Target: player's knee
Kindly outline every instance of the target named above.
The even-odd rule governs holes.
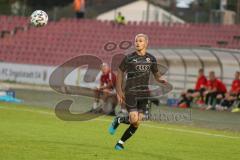
[[[137,119],[138,120],[130,121],[130,124],[137,128],[140,124],[140,121]]]
[[[218,94],[216,98],[218,99],[222,99],[224,97],[220,94]]]
[[[138,119],[134,118],[130,118],[130,123],[133,124],[137,124],[138,123]]]
[[[129,116],[130,120],[131,125],[132,124],[136,124],[138,121],[138,115],[136,114],[130,114],[130,118]]]
[[[130,116],[130,125],[131,123],[134,127],[138,127],[139,126],[141,121],[141,117],[137,115],[133,115],[135,116]]]
[[[138,122],[131,124],[136,128],[138,128],[140,124],[140,121],[136,121]]]

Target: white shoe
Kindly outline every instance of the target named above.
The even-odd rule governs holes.
[[[223,107],[222,109],[223,111],[227,111],[228,109],[228,107]]]
[[[220,105],[216,105],[216,110],[219,111],[223,111],[223,107]]]
[[[207,105],[209,106],[205,109],[208,110],[212,109],[212,106],[211,105]]]
[[[98,104],[99,103],[95,102],[93,104],[93,110],[97,109],[98,108]]]

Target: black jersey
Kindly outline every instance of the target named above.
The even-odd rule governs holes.
[[[155,57],[148,53],[147,53],[143,56],[138,55],[136,52],[134,52],[132,53],[127,55],[122,61],[119,67],[119,69],[127,74],[127,77],[125,91],[130,89],[133,88],[139,88],[146,89],[149,83],[150,73],[152,72],[153,74],[158,72],[157,62]]]

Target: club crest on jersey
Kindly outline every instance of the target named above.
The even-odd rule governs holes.
[[[140,72],[145,72],[150,70],[150,65],[136,65],[136,70]]]
[[[146,58],[147,63],[150,63],[151,62],[150,58]]]

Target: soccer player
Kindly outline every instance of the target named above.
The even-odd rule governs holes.
[[[146,52],[148,44],[148,39],[147,35],[143,34],[138,34],[135,38],[135,47],[136,51],[132,53],[127,55],[122,61],[119,67],[117,77],[117,82],[116,86],[118,99],[121,104],[124,103],[128,112],[128,117],[115,117],[112,123],[109,128],[109,133],[113,135],[120,123],[130,124],[129,126],[115,146],[115,150],[120,150],[124,149],[123,144],[135,133],[138,128],[141,120],[142,121],[148,100],[149,92],[148,88],[150,73],[152,72],[157,82],[162,83],[163,85],[167,83],[165,79],[161,78],[161,74],[158,70],[156,58],[150,54]],[[127,75],[125,88],[123,91],[123,80]],[[123,74],[126,73],[126,76]]]
[[[216,78],[215,73],[216,72],[212,71],[210,72],[209,73],[209,79],[207,83],[207,91],[204,92],[205,97],[206,96],[205,100],[205,104],[208,105],[206,109],[207,110],[213,109],[215,105],[219,105],[222,99],[227,91],[225,84],[220,80]]]
[[[102,99],[104,103],[106,99],[107,99],[109,95],[114,94],[115,94],[116,79],[116,75],[112,72],[108,64],[104,63],[103,63],[101,67],[102,73],[101,77],[100,78],[100,85],[99,87],[95,89],[95,101],[93,105],[93,109],[91,110],[96,110],[99,106],[99,100],[101,95],[102,95]]]

